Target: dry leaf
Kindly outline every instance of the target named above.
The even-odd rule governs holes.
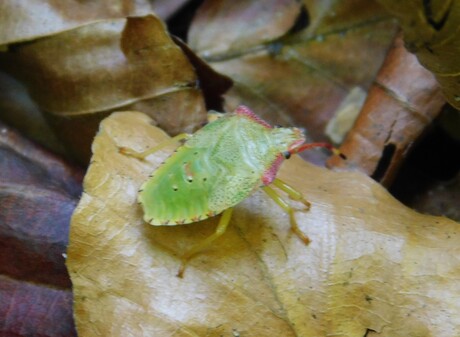
[[[443,0],[439,1],[409,1],[387,0],[379,0],[389,11],[399,19],[402,28],[404,32],[404,37],[406,45],[411,52],[415,53],[421,64],[433,73],[441,86],[444,94],[446,98],[456,109],[460,109],[460,80],[459,82],[460,66],[458,60],[460,52],[460,40],[458,36],[460,32],[460,2]]]
[[[0,336],[39,336],[60,337],[76,335],[72,314],[72,299],[71,284],[64,263],[68,239],[69,221],[81,191],[82,171],[71,166],[23,138],[19,134],[0,123],[0,323]]]
[[[136,202],[137,188],[170,152],[166,149],[141,161],[118,152],[120,146],[140,151],[167,139],[165,134],[152,126],[148,117],[138,112],[114,113],[104,121],[93,145],[94,155],[84,183],[84,194],[72,218],[68,264],[74,288],[76,324],[80,337],[100,335],[111,336],[323,336],[426,336],[451,337],[460,334],[459,272],[460,236],[457,223],[444,218],[421,215],[405,207],[389,195],[386,190],[363,174],[346,172],[332,172],[293,158],[284,164],[279,177],[298,188],[313,203],[310,212],[298,211],[296,215],[302,230],[310,236],[312,243],[307,247],[289,231],[289,218],[262,193],[257,193],[236,207],[230,227],[223,237],[206,251],[191,260],[183,280],[175,277],[179,264],[178,254],[214,231],[216,218],[185,226],[153,227],[142,222],[142,212]]]
[[[189,45],[218,71],[232,78],[234,86],[226,96],[226,109],[231,112],[238,104],[248,105],[273,124],[294,124],[305,127],[313,140],[325,140],[324,128],[351,90],[358,86],[367,91],[373,80],[383,60],[396,30],[396,24],[384,10],[374,2],[358,0],[350,1],[303,1],[299,7],[299,1],[254,1],[251,6],[230,0],[204,1],[193,22],[189,34]]]
[[[243,51],[265,42],[269,42],[284,35],[294,24],[300,13],[301,5],[298,1],[287,0],[279,1],[280,0],[242,2],[219,0],[221,1],[205,1],[198,11],[189,32],[189,44],[202,55],[206,57],[219,57],[226,58],[233,54],[240,55]]]
[[[2,324],[0,327],[0,335],[5,337],[14,336],[36,336],[59,337],[70,337],[77,336],[73,322],[72,309],[72,293],[70,289],[65,290],[57,289],[53,286],[15,280],[0,274],[0,317]]]
[[[152,14],[144,17],[132,17],[125,19],[104,20],[93,23],[25,44],[19,45],[4,55],[2,66],[22,78],[41,110],[47,113],[48,119],[61,139],[81,162],[88,162],[90,155],[90,145],[100,121],[114,110],[122,108],[134,109],[150,114],[157,124],[172,134],[192,131],[205,120],[206,112],[201,91],[197,84],[198,78],[192,65],[182,51],[170,38],[162,21]],[[157,112],[154,116],[151,111]]]
[[[370,90],[366,101],[354,126],[341,146],[341,150],[347,155],[348,161],[341,161],[331,157],[328,162],[329,166],[358,170],[372,177],[386,186],[391,185],[402,163],[423,131],[428,127],[441,111],[445,102],[438,85],[433,75],[419,64],[415,56],[404,48],[402,38],[397,37],[373,85]]]

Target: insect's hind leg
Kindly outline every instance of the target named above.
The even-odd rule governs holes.
[[[305,244],[309,244],[310,240],[307,235],[304,234],[299,228],[295,218],[295,211],[284,199],[279,196],[275,190],[268,186],[264,186],[263,189],[269,197],[273,199],[276,203],[288,213],[290,218],[291,229]],[[277,186],[276,184],[274,185],[278,187],[287,193],[291,196],[290,193],[286,191],[287,187],[285,186],[289,186],[289,188],[296,192],[297,197],[299,192],[298,192],[288,185],[283,185],[283,187]],[[303,197],[296,200],[302,201]],[[309,205],[308,201],[305,200],[308,204]],[[278,184],[280,184],[278,179]]]
[[[182,278],[187,264],[190,259],[195,255],[201,251],[205,249],[223,234],[224,234],[227,228],[231,218],[233,208],[227,208],[222,214],[217,227],[214,233],[201,242],[194,246],[181,257],[182,262],[177,275],[178,277]]]
[[[119,152],[129,156],[134,157],[139,159],[143,159],[152,154],[171,144],[179,142],[184,139],[188,139],[191,135],[186,133],[182,133],[171,138],[145,151],[141,152],[137,152],[131,149],[130,149],[123,147],[119,148]]]

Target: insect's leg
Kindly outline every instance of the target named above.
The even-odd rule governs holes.
[[[207,117],[208,123],[214,122],[216,120],[226,115],[225,114],[225,113],[220,112],[212,110],[210,110],[209,112],[208,110]]]
[[[141,152],[137,152],[133,150],[123,147],[122,146],[119,150],[120,153],[140,159],[143,159],[152,154],[171,144],[176,143],[184,139],[188,139],[191,135],[186,133],[182,133],[163,142],[158,145],[151,148],[145,151]]]
[[[305,244],[309,244],[310,240],[300,229],[297,224],[294,213],[295,211],[288,203],[277,194],[275,190],[268,186],[264,186],[263,189],[267,194],[270,197],[282,208],[289,214],[290,219],[291,229]]]
[[[306,210],[310,209],[311,204],[305,199],[301,192],[297,191],[296,189],[285,182],[277,178],[275,178],[272,183],[272,184],[280,189],[286,193],[292,199],[296,201],[302,202],[306,207]]]
[[[233,208],[227,208],[222,214],[215,232],[210,236],[201,242],[192,247],[189,251],[184,254],[181,258],[182,262],[177,275],[178,277],[182,278],[187,264],[191,257],[203,250],[207,248],[210,244],[222,235],[226,230],[231,218]]]

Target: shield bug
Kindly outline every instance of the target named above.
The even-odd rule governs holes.
[[[182,262],[177,276],[182,277],[187,263],[191,257],[203,250],[224,233],[230,221],[233,207],[248,197],[260,187],[282,208],[289,214],[291,229],[306,245],[310,240],[299,228],[295,219],[294,209],[269,185],[273,185],[285,193],[292,199],[302,202],[308,210],[310,204],[301,194],[276,176],[282,162],[294,154],[315,147],[324,147],[336,154],[345,157],[328,143],[305,143],[305,138],[301,130],[297,128],[272,127],[246,107],[240,106],[233,113],[223,114],[192,135],[184,134],[178,135],[166,143],[186,140],[150,177],[139,189],[138,200],[144,211],[144,220],[155,226],[175,226],[196,222],[223,213],[214,234],[194,246],[182,256]],[[126,149],[121,149],[123,153],[142,159],[158,150],[166,144],[160,145],[141,153],[134,153]]]

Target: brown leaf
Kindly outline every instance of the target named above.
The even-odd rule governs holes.
[[[82,171],[72,167],[31,143],[25,140],[18,134],[4,125],[0,124],[0,258],[0,332],[1,336],[75,336],[71,307],[72,301],[71,284],[64,264],[68,235],[69,220],[81,191]]]
[[[372,177],[386,186],[390,185],[408,153],[420,135],[440,112],[445,101],[435,80],[431,73],[421,66],[414,55],[409,53],[404,47],[401,37],[397,37],[376,79],[375,83],[371,88],[362,110],[354,126],[340,148],[347,155],[348,161],[342,161],[332,157],[328,162],[332,167],[341,168],[356,169]]]
[[[172,134],[183,132],[190,132],[205,120],[205,110],[203,98],[200,90],[197,86],[197,77],[193,67],[181,50],[170,38],[163,23],[156,16],[151,15],[144,17],[133,17],[126,19],[100,21],[29,43],[18,46],[5,55],[4,67],[16,69],[16,74],[20,74],[40,108],[45,112],[59,136],[77,156],[82,161],[88,160],[90,155],[90,144],[100,121],[112,111],[121,107],[131,107],[149,114],[154,118],[156,123]]]
[[[164,133],[151,126],[148,116],[133,112],[115,113],[104,121],[93,145],[94,155],[84,183],[85,192],[72,218],[68,263],[75,294],[75,315],[79,336],[109,335],[190,336],[318,336],[332,335],[353,336],[425,336],[450,337],[460,333],[460,305],[456,297],[460,290],[458,281],[460,236],[457,223],[444,218],[421,215],[405,207],[389,195],[386,190],[366,176],[358,173],[329,171],[293,158],[282,166],[280,177],[298,188],[312,203],[310,212],[298,211],[296,217],[302,230],[310,236],[312,243],[307,247],[289,231],[289,218],[263,194],[258,192],[236,207],[228,232],[206,251],[192,259],[183,279],[175,277],[179,264],[178,254],[213,232],[217,218],[185,226],[155,227],[143,223],[141,210],[136,203],[137,190],[141,184],[171,150],[165,149],[142,161],[119,153],[120,146],[140,151],[167,139]]]
[[[324,127],[350,91],[357,87],[368,90],[384,58],[396,30],[396,26],[383,9],[373,2],[365,1],[304,1],[300,8],[297,1],[285,1],[255,2],[250,6],[244,6],[235,1],[221,0],[217,1],[206,1],[192,23],[189,35],[189,45],[219,72],[231,77],[235,85],[226,96],[226,109],[230,111],[242,103],[250,106],[263,117],[275,124],[297,124],[307,128],[311,137],[316,140],[325,140]],[[267,30],[271,34],[263,34]]]
[[[460,53],[460,40],[458,36],[460,32],[460,3],[457,1],[409,1],[379,0],[389,11],[399,19],[404,33],[404,37],[406,45],[411,52],[415,53],[421,64],[433,73],[441,86],[444,94],[449,103],[460,110],[460,83],[459,79],[460,67],[458,60]]]

